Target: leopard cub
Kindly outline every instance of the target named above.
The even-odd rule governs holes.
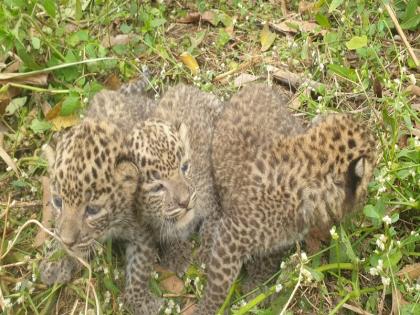
[[[197,314],[215,314],[223,302],[230,286],[238,275],[242,265],[253,260],[262,261],[280,257],[280,251],[303,239],[312,227],[325,228],[338,221],[345,215],[360,208],[364,201],[376,161],[376,143],[368,126],[349,114],[333,114],[322,117],[307,129],[299,128],[293,130],[290,114],[286,113],[280,98],[276,109],[273,105],[272,91],[267,87],[257,85],[245,88],[232,98],[216,123],[213,141],[212,159],[216,189],[221,201],[222,213],[220,220],[214,223],[213,240],[208,266],[208,283]]]

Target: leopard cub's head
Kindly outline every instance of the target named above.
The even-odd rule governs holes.
[[[138,204],[142,209],[141,214],[146,222],[159,231],[161,237],[168,237],[175,236],[187,229],[195,217],[196,188],[194,184],[194,166],[190,162],[191,155],[186,124],[172,125],[166,122],[155,120],[148,120],[134,131],[130,147],[134,148],[136,164],[141,168],[141,184],[138,197]]]
[[[313,148],[311,154],[317,155],[317,159],[319,166],[314,168],[317,179],[324,178],[326,186],[324,200],[331,208],[329,211],[335,212],[336,218],[340,218],[347,213],[353,211],[360,209],[365,200],[367,193],[368,184],[371,180],[376,162],[376,142],[370,127],[359,121],[352,114],[333,114],[319,119],[309,131],[307,138],[309,145]]]
[[[52,203],[55,210],[55,230],[65,247],[80,256],[86,256],[97,240],[101,241],[113,235],[124,237],[123,233],[134,219],[133,206],[138,179],[138,172],[134,164],[121,158],[122,146],[122,135],[114,126],[107,123],[86,120],[81,124],[76,126],[59,136],[55,150],[49,149],[47,153],[49,168]]]

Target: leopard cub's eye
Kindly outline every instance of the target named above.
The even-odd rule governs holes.
[[[62,198],[57,195],[54,195],[52,199],[53,206],[58,209],[61,209],[62,207]]]
[[[186,162],[182,164],[181,169],[181,170],[184,174],[188,171],[189,167],[189,163],[187,162]]]
[[[86,214],[90,215],[94,215],[98,213],[100,210],[100,209],[95,207],[89,206],[87,206],[85,211],[86,213]]]
[[[159,184],[155,185],[152,189],[151,187],[150,192],[157,193],[157,192],[161,192],[164,188],[165,187],[161,184]]]

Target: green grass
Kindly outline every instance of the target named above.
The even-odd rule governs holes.
[[[43,255],[43,250],[32,248],[33,240],[38,230],[35,224],[26,225],[17,239],[16,231],[31,218],[41,220],[42,198],[41,176],[46,175],[46,162],[40,157],[40,148],[54,133],[57,125],[72,124],[87,105],[90,97],[99,90],[131,79],[147,64],[156,94],[177,81],[184,81],[225,98],[237,90],[233,80],[244,72],[272,81],[272,73],[268,73],[267,66],[282,67],[321,83],[309,93],[305,84],[296,89],[297,101],[293,105],[298,114],[310,119],[319,113],[337,111],[358,113],[371,125],[380,141],[380,156],[374,178],[369,188],[369,199],[362,212],[351,217],[331,231],[332,237],[315,253],[307,258],[294,248],[284,258],[284,264],[269,282],[256,289],[252,299],[240,291],[240,281],[233,287],[224,306],[235,314],[348,314],[363,310],[372,314],[416,314],[420,314],[420,284],[412,274],[401,275],[411,267],[419,273],[420,239],[420,139],[419,100],[405,89],[420,79],[413,60],[408,53],[381,1],[318,1],[313,8],[298,15],[300,1],[290,1],[288,11],[293,18],[316,22],[319,27],[313,32],[297,31],[293,34],[276,33],[266,52],[261,52],[260,34],[263,22],[278,24],[285,20],[279,5],[263,1],[177,1],[151,4],[132,1],[63,1],[43,0],[37,1],[5,0],[0,3],[0,68],[16,66],[12,73],[34,72],[30,77],[48,83],[41,86],[14,78],[0,82],[0,145],[16,163],[17,173],[0,158],[0,258],[14,241],[14,245],[0,261],[0,310],[5,314],[62,314],[73,310],[75,314],[93,314],[98,306],[104,314],[124,314],[120,298],[124,278],[121,257],[110,242],[104,245],[103,253],[92,261],[92,283],[99,301],[96,306],[93,293],[86,299],[88,271],[67,286],[45,287],[39,280],[38,264]],[[419,49],[419,8],[416,0],[399,1],[391,4],[409,41]],[[186,296],[201,296],[204,278],[193,266],[182,279],[185,283],[183,295],[170,298],[182,308]],[[204,12],[214,8],[212,23],[204,21],[187,24],[175,23],[190,12]],[[200,74],[192,74],[178,56],[187,51],[196,58],[200,67]],[[107,47],[106,40],[118,34],[130,35],[130,42]],[[162,275],[152,280],[152,289],[159,294]],[[273,305],[264,307],[258,305],[269,297],[273,297]],[[244,68],[240,67],[256,55],[262,58]],[[215,77],[230,71],[231,75],[220,81]],[[174,305],[170,310],[175,315],[178,309]],[[49,105],[54,111],[47,115]]]

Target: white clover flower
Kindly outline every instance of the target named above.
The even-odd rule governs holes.
[[[194,280],[194,281],[195,286],[198,286],[200,282],[200,278],[198,277],[197,276]]]
[[[310,271],[304,268],[303,270],[302,268],[302,274],[305,279],[306,282],[311,282],[313,279],[313,277]]]
[[[280,283],[276,285],[275,288],[275,292],[278,293],[283,289],[282,283],[281,285]]]
[[[168,307],[172,309],[174,308],[175,304],[176,303],[172,300],[169,300],[168,303]]]
[[[33,193],[36,193],[37,192],[37,188],[35,186],[31,186],[30,190],[32,194]]]
[[[15,291],[19,291],[20,290],[22,286],[22,282],[20,281],[18,281],[15,285],[14,289]]]
[[[5,300],[4,298],[4,308],[6,309],[10,309],[13,305],[13,304],[10,298],[6,298]]]
[[[404,65],[401,69],[402,72],[405,73],[407,72],[407,69]]]
[[[281,270],[282,269],[285,269],[286,268],[286,264],[283,260],[280,265]]]
[[[105,297],[104,303],[107,304],[109,304],[111,299],[111,293],[108,291],[106,291],[104,295]]]
[[[408,74],[408,77],[410,81],[410,82],[412,85],[416,85],[416,78],[414,74],[410,74],[409,76]]]
[[[24,300],[24,296],[22,295],[16,300],[17,304],[21,305],[19,304],[23,304]]]
[[[122,310],[124,306],[123,302],[121,302],[118,304],[119,310]]]
[[[395,80],[394,78],[394,82],[398,85],[402,84],[401,83],[400,79],[396,78]]]
[[[390,225],[392,222],[391,216],[390,218],[388,215],[385,215],[382,220],[386,225]]]
[[[398,241],[396,241],[397,246],[400,247],[401,247],[401,243],[398,239]]]
[[[330,230],[330,234],[333,240],[337,240],[339,237],[338,233],[336,231],[336,226],[333,226]]]
[[[103,270],[103,271],[105,275],[109,274],[109,270],[108,267],[104,267]]]
[[[304,263],[308,262],[308,258],[306,253],[304,252],[302,252],[301,255],[301,259],[303,263]]]
[[[383,11],[382,7],[380,7],[379,6],[378,11],[381,15],[383,12]]]
[[[323,97],[322,96],[318,96],[317,100],[320,101],[322,101]]]
[[[384,286],[389,286],[390,282],[390,278],[389,277],[385,277],[383,276],[382,275],[381,280]]]
[[[378,276],[379,274],[378,269],[374,267],[372,267],[369,269],[369,273],[373,276]]]
[[[411,197],[409,198],[409,202],[414,203],[415,201],[415,199]]]
[[[157,280],[159,278],[159,274],[155,271],[152,272],[152,277]]]
[[[415,231],[411,231],[410,234],[411,236],[415,235],[416,232]]]
[[[188,276],[185,281],[185,285],[187,286],[191,284],[191,280]]]
[[[180,305],[178,304],[176,304],[175,309],[177,313],[181,313]]]
[[[164,314],[170,315],[172,313],[172,309],[168,308],[167,307],[164,311]]]
[[[379,249],[383,251],[385,248],[385,244],[379,239],[376,240],[376,245]]]
[[[206,268],[206,264],[204,263],[201,264],[201,269],[205,270]]]
[[[114,270],[114,280],[118,280],[119,278],[120,273],[119,272],[118,270]]]
[[[384,260],[380,259],[378,261],[377,267],[378,271],[382,271],[383,269],[383,261]]]
[[[378,190],[379,193],[382,193],[386,191],[386,187],[385,186],[381,186]]]
[[[8,172],[12,171],[12,167],[8,166],[6,169],[7,173]]]

